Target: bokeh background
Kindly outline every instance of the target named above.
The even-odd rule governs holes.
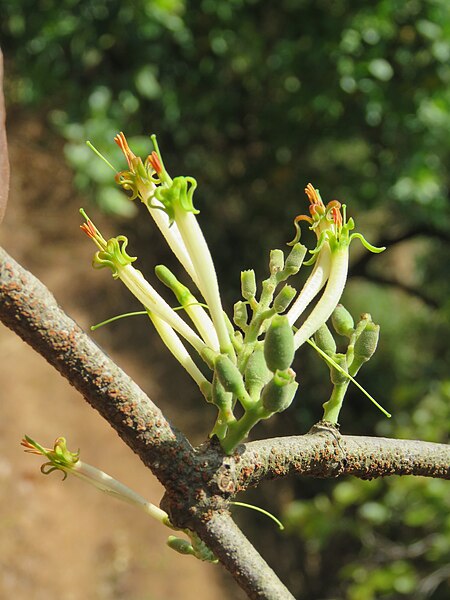
[[[450,5],[447,0],[382,0],[375,3],[346,0],[204,0],[192,3],[186,0],[0,0],[0,39],[5,56],[8,127],[13,177],[10,204],[1,232],[2,245],[50,286],[63,306],[86,327],[111,315],[139,308],[107,274],[90,271],[91,247],[78,232],[78,206],[84,206],[108,234],[126,233],[142,270],[150,275],[156,263],[173,264],[151,222],[114,185],[111,172],[84,144],[88,138],[120,169],[124,163],[112,140],[117,131],[125,131],[135,152],[145,156],[151,149],[148,134],[156,132],[170,173],[196,176],[199,217],[217,264],[227,309],[239,298],[239,271],[254,267],[260,280],[266,276],[269,249],[281,247],[293,237],[292,218],[305,210],[304,186],[311,180],[325,198],[345,201],[359,228],[373,244],[389,246],[384,255],[369,255],[355,244],[344,302],[355,316],[368,311],[381,326],[380,348],[358,379],[394,416],[388,421],[354,388],[350,388],[340,419],[342,432],[448,442],[450,419],[449,339],[450,335],[450,224],[449,195],[450,134]],[[81,448],[84,459],[110,472],[156,501],[162,490],[109,428],[37,357],[2,327],[0,334],[2,392],[1,452],[0,591],[8,597],[154,600],[184,597],[201,585],[201,599],[242,596],[220,569],[178,556],[163,547],[164,533],[123,507],[73,483],[42,479],[32,458],[23,456],[17,444],[24,431],[47,444],[59,434]],[[236,508],[236,520],[298,598],[366,600],[407,598],[445,600],[450,594],[450,496],[448,483],[417,478],[391,478],[374,482],[294,480],[267,483],[244,498],[279,515],[287,526],[282,535],[259,515]],[[98,331],[94,338],[129,372],[195,444],[205,439],[214,416],[148,328],[136,317]],[[327,368],[307,347],[298,354],[296,368],[301,384],[296,403],[286,412],[257,427],[254,438],[304,433],[321,417],[321,405],[331,392]]]

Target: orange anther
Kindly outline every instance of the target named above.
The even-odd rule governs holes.
[[[163,168],[160,159],[158,155],[154,150],[148,157],[148,161],[154,170],[158,175],[162,172]]]
[[[340,212],[340,202],[339,204],[338,202],[339,206],[334,206],[331,208],[331,212],[332,218],[335,224],[338,228],[342,228],[342,216]]]
[[[85,223],[83,223],[80,227],[91,239],[96,237],[96,230],[92,222],[90,220]]]
[[[305,192],[309,200],[312,205],[323,205],[323,204],[316,190],[312,184],[308,183],[305,189]]]
[[[128,163],[129,169],[132,166],[131,161],[137,157],[130,149],[127,141],[125,136],[123,132],[121,132],[115,136],[114,140],[116,144],[117,144],[124,154]]]

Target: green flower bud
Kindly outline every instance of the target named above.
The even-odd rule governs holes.
[[[214,405],[218,408],[220,412],[225,412],[231,410],[232,400],[232,394],[226,391],[221,383],[217,377],[214,377],[212,387],[212,401]]]
[[[257,289],[255,273],[254,270],[246,270],[241,272],[241,285],[242,295],[244,299],[249,300],[255,297]]]
[[[281,412],[288,408],[292,402],[299,384],[295,380],[295,373],[290,369],[283,371],[276,371],[273,377],[264,388],[261,397],[261,402],[264,409],[269,414],[277,412]]]
[[[264,354],[267,366],[273,372],[279,370],[283,371],[289,368],[292,363],[295,354],[294,339],[294,335],[292,329],[286,316],[275,315],[272,320],[267,331],[264,342]]]
[[[289,285],[285,285],[277,295],[274,300],[273,305],[274,310],[278,313],[284,312],[288,307],[292,301],[296,294],[296,289]]]
[[[347,358],[345,354],[337,353],[339,354],[334,354],[333,359],[344,371],[346,373],[342,373],[341,371],[330,365],[330,376],[331,380],[334,385],[341,385],[348,382],[349,378],[345,375],[348,371]]]
[[[334,339],[327,325],[323,324],[314,334],[314,340],[318,347],[329,356],[333,356],[336,351],[336,344]]]
[[[184,306],[190,302],[193,297],[189,289],[179,281],[173,273],[164,265],[157,265],[155,268],[155,273],[159,280],[170,289],[171,289],[181,306]]]
[[[300,269],[307,251],[307,248],[303,245],[297,242],[293,247],[291,251],[286,260],[284,270],[286,274],[291,275],[295,275]]]
[[[234,308],[233,319],[234,323],[243,330],[245,330],[247,326],[248,322],[248,318],[247,307],[246,303],[242,302],[243,301],[239,301],[234,304]]]
[[[254,398],[258,395],[264,386],[269,380],[272,374],[267,367],[264,355],[264,348],[263,343],[258,343],[258,344],[248,360],[245,372],[245,383],[251,397]]]
[[[271,274],[275,274],[283,270],[284,264],[284,254],[282,250],[278,249],[270,250],[269,270]]]
[[[368,361],[376,351],[379,337],[380,326],[372,322],[368,322],[365,328],[356,340],[354,346],[354,360],[361,363]]]
[[[166,543],[172,549],[181,554],[186,555],[194,555],[194,550],[191,544],[186,540],[179,538],[175,536],[169,536]]]
[[[331,317],[333,326],[336,332],[340,335],[342,335],[350,338],[354,330],[354,321],[350,313],[345,308],[342,304],[338,304],[334,310]]]
[[[239,398],[246,395],[246,392],[242,375],[237,367],[226,354],[221,354],[217,356],[214,364],[215,372],[219,380],[226,392],[230,392]]]

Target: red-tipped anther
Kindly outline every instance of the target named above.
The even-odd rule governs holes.
[[[340,212],[340,210],[341,204],[337,201],[333,201],[328,204],[332,204],[331,209],[331,215],[334,223],[337,227],[339,230],[342,226],[342,216]]]
[[[29,441],[24,438],[21,441],[21,445],[25,448],[25,452],[31,453],[39,455],[41,454]]]
[[[127,141],[125,136],[123,132],[121,132],[115,136],[114,140],[116,144],[117,144],[124,154],[126,158],[128,165],[131,170],[132,167],[132,160],[136,158],[136,156],[130,149]]]
[[[323,203],[318,195],[316,190],[312,184],[308,183],[305,189],[305,192],[312,206],[313,205],[323,205]]]
[[[87,222],[80,225],[80,229],[81,229],[85,232],[88,237],[92,239],[95,238],[96,234],[96,230],[93,224],[89,219]]]
[[[147,160],[157,174],[159,175],[162,173],[163,169],[160,159],[156,151],[151,151],[153,152],[149,155]]]

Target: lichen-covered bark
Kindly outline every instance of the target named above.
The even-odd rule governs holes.
[[[198,530],[201,534],[202,538],[210,547],[214,547],[216,555],[232,574],[251,599],[260,600],[269,598],[275,600],[293,600],[294,597],[279,579],[236,525],[227,512],[215,512],[211,518],[199,523]]]
[[[272,439],[249,443],[241,447],[241,453],[236,456],[233,478],[237,491],[256,486],[264,479],[273,479],[293,474],[322,478],[337,477],[345,474],[367,479],[392,475],[412,475],[446,479],[450,479],[450,445],[410,440],[402,440],[383,438],[341,435],[332,424],[319,423],[306,435]]]

